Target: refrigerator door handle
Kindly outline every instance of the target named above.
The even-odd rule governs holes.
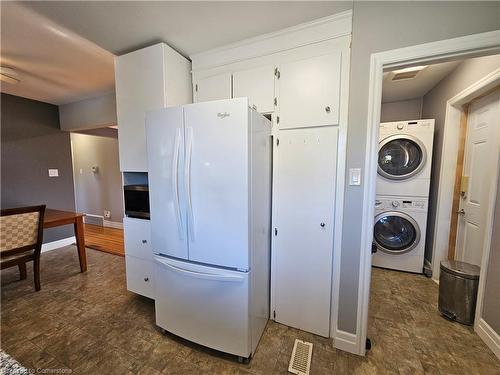
[[[176,213],[176,220],[180,239],[183,240],[182,220],[180,207],[179,192],[178,179],[179,181],[179,160],[181,133],[181,129],[177,127],[174,146],[174,154],[172,170],[172,186],[174,194],[174,205]]]
[[[195,240],[195,227],[193,211],[192,206],[191,183],[191,161],[192,157],[193,137],[193,127],[187,127],[186,161],[185,164],[185,186],[187,198],[188,212],[189,224],[190,240],[193,241]]]
[[[186,276],[191,277],[202,279],[215,281],[232,282],[243,282],[245,278],[231,273],[225,272],[221,269],[221,273],[214,274],[195,271],[182,268],[172,264],[165,258],[155,257],[155,261],[167,267],[175,272]]]

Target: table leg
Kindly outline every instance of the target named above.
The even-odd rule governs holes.
[[[77,244],[79,260],[81,272],[87,272],[87,264],[84,234],[83,217],[77,217],[74,224],[74,228]]]

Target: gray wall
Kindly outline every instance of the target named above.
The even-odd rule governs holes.
[[[422,98],[418,98],[414,99],[392,102],[382,103],[381,110],[381,117],[380,121],[383,122],[401,121],[408,120],[414,120],[421,119],[422,102]]]
[[[489,261],[487,270],[483,304],[483,319],[494,329],[497,334],[500,334],[500,252],[500,175],[499,175],[495,209],[494,218],[493,233],[492,237]]]
[[[90,214],[104,216],[104,210],[109,210],[111,214],[110,221],[121,222],[124,215],[123,206],[121,174],[119,170],[117,129],[97,129],[89,134],[71,133],[71,139],[73,154],[73,160],[76,206],[78,211]],[[91,166],[99,166],[98,173],[92,173]]]
[[[1,93],[1,208],[40,204],[45,204],[50,208],[70,210],[75,210],[70,141],[70,134],[60,131],[58,107],[53,105]],[[72,226],[67,226],[45,230],[44,235],[44,243],[66,238],[74,235]],[[57,168],[59,172],[59,177],[48,178],[48,168]]]
[[[116,107],[116,97],[114,92],[109,94],[72,103],[64,104],[59,107],[59,113],[61,129],[69,131],[88,129],[98,128],[117,124]]]
[[[432,260],[435,223],[439,183],[440,167],[441,160],[443,153],[443,137],[446,107],[446,102],[460,92],[496,69],[500,67],[500,55],[495,55],[465,60],[450,74],[441,81],[430,91],[424,96],[423,103],[423,118],[435,118],[435,130],[433,150],[433,165],[431,175],[431,183],[429,209],[429,218],[427,230],[425,258],[430,261]]]
[[[372,53],[471,34],[500,29],[500,2],[354,2],[353,13],[353,29],[351,59],[347,162],[347,168],[364,168],[366,136],[370,59]],[[345,195],[340,281],[339,314],[338,326],[340,330],[356,333],[359,274],[361,243],[361,220],[364,203],[362,186],[346,186]],[[367,252],[371,249],[362,249]]]

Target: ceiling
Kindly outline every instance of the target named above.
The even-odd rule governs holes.
[[[50,21],[19,3],[2,1],[1,6],[1,29],[0,64],[7,67],[14,68],[20,83],[14,84],[1,82],[1,91],[7,93],[58,105],[108,93],[114,89],[114,55],[70,31]]]
[[[419,72],[415,78],[397,81],[392,81],[391,79],[394,73],[388,72],[384,73],[384,77],[382,93],[382,103],[392,102],[420,98],[422,97],[440,82],[444,78],[449,74],[459,65],[461,61],[453,61],[444,63],[429,65],[423,70]]]
[[[299,24],[346,10],[352,8],[352,1],[304,1],[300,2],[288,1],[200,1],[196,2],[186,1],[36,1],[25,3],[29,7],[113,53],[119,55],[161,41],[165,42],[186,56],[245,39]]]
[[[2,82],[0,87],[2,92],[59,105],[105,94],[114,90],[114,72],[113,57],[161,41],[166,42],[185,56],[288,27],[347,10],[352,8],[352,1],[324,1],[228,2],[118,1],[29,1],[17,2],[1,1],[1,35],[0,64],[17,70],[20,83],[16,84]]]

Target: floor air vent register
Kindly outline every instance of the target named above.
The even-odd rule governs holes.
[[[301,375],[309,375],[310,369],[312,354],[313,344],[311,343],[296,339],[294,345],[288,371],[294,374]]]

